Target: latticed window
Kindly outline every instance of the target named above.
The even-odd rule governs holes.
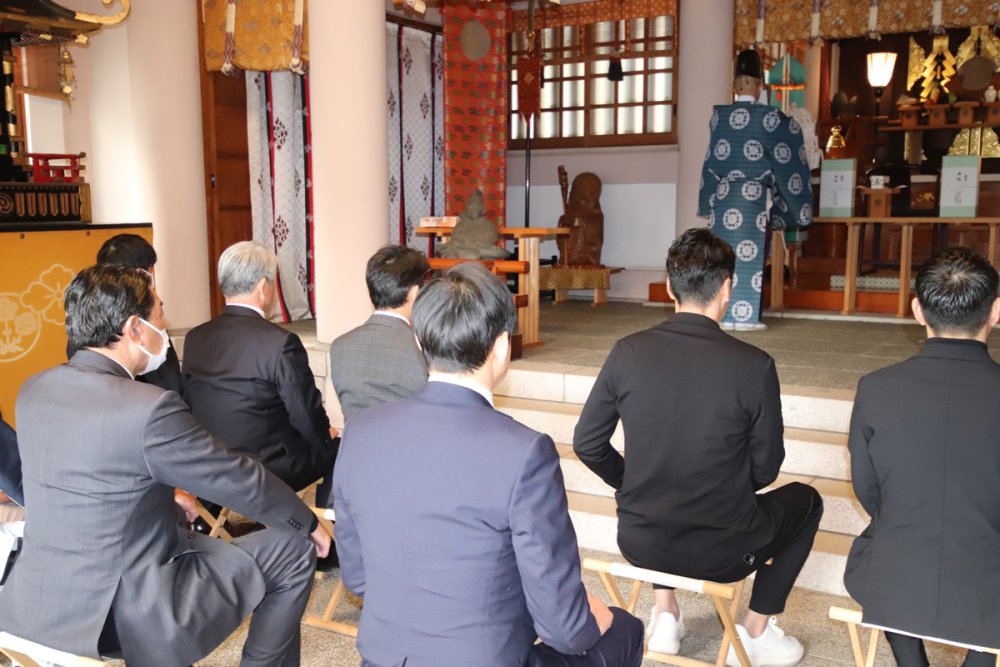
[[[536,117],[532,145],[538,147],[608,146],[676,143],[677,41],[677,18],[675,13],[664,15],[551,27],[536,26],[538,44],[544,65],[540,116]],[[510,148],[524,147],[527,128],[525,120],[518,112],[517,60],[528,54],[528,30],[511,32],[509,114]],[[624,79],[617,82],[608,79],[609,60],[620,55]]]

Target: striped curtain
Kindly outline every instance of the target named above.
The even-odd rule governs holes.
[[[389,237],[392,242],[427,251],[428,241],[413,234],[421,217],[444,215],[443,71],[440,34],[386,22],[388,100],[389,178]]]
[[[282,72],[246,72],[248,139],[253,227],[253,239],[274,250],[279,259],[278,296],[283,322],[314,317],[312,182],[310,151],[309,96],[308,76]]]

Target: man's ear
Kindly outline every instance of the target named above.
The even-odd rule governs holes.
[[[988,322],[989,326],[990,330],[1000,322],[1000,296],[994,300],[992,305]]]
[[[723,298],[723,302],[727,303],[731,300],[732,290],[732,278],[728,276],[723,282],[720,288],[720,293]]]
[[[502,360],[509,360],[510,346],[510,336],[508,332],[504,331],[495,341],[493,349],[496,358]]]
[[[676,303],[679,302],[678,301],[672,289],[669,276],[667,276],[666,281],[666,287],[667,293],[670,299]]]
[[[911,308],[914,318],[920,325],[925,327],[928,326],[923,312],[917,297],[913,297],[911,301]],[[996,301],[994,304],[994,310],[996,307]]]
[[[255,285],[252,291],[261,298],[266,297],[267,279],[266,277],[262,277]]]
[[[140,341],[140,334],[139,327],[142,326],[137,315],[131,315],[124,321],[122,328],[119,342],[125,340]]]
[[[413,304],[420,290],[420,285],[411,285],[407,293],[406,302]]]

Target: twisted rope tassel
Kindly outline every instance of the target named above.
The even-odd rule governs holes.
[[[233,59],[235,48],[235,36],[236,0],[228,0],[227,5],[224,56],[224,61],[221,70],[225,75],[236,76],[235,67],[233,63]]]
[[[871,0],[869,10],[868,35],[869,39],[880,40],[881,36],[878,29],[879,0]]]
[[[294,16],[293,37],[293,54],[290,63],[290,70],[294,73],[301,75],[305,74],[305,67],[301,58],[303,42],[304,4],[305,0],[295,0]]]
[[[756,24],[755,45],[759,46],[764,43],[765,15],[766,13],[766,4],[765,0],[758,0],[758,8]]]
[[[820,35],[821,19],[820,11],[821,11],[822,0],[813,0],[813,5],[811,19],[811,23],[810,38],[808,42],[810,46],[823,45],[823,40]]]
[[[930,32],[935,35],[943,35],[947,33],[943,25],[943,0],[933,0],[932,20],[932,24]]]

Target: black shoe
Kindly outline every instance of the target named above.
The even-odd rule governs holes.
[[[207,522],[203,518],[199,517],[194,521],[188,524],[189,530],[207,535],[210,533],[211,529]]]

